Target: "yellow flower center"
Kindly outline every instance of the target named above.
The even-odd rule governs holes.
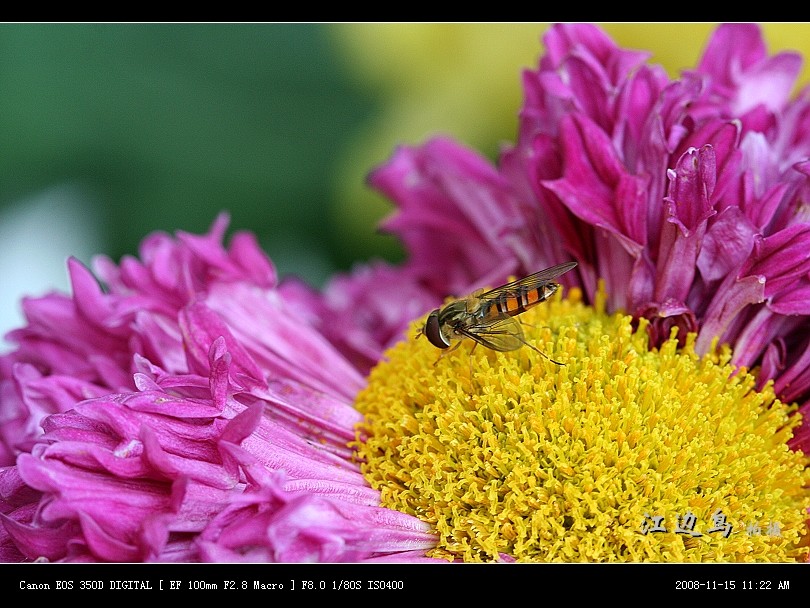
[[[430,555],[466,561],[491,561],[510,558],[520,561],[789,561],[806,559],[805,524],[810,503],[808,458],[786,446],[800,416],[776,398],[770,386],[756,392],[754,375],[730,365],[729,349],[718,349],[701,358],[693,352],[694,334],[680,350],[674,335],[659,349],[648,349],[644,319],[635,332],[627,315],[606,315],[603,298],[592,308],[581,303],[581,292],[572,289],[566,300],[558,296],[520,315],[527,341],[563,365],[556,365],[527,346],[505,354],[467,343],[443,357],[426,339],[408,339],[393,347],[369,376],[367,388],[359,394],[355,405],[365,416],[354,445],[366,479],[381,492],[382,505],[416,516],[431,525],[439,540]]]

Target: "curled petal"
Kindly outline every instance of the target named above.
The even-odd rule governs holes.
[[[702,326],[695,344],[696,352],[703,354],[709,351],[712,341],[717,338],[723,341],[726,331],[740,312],[750,305],[760,303],[764,301],[765,278],[760,275],[756,276],[747,276],[737,280],[733,275],[726,279],[718,289],[705,314]]]
[[[729,97],[732,111],[736,114],[743,114],[760,103],[773,110],[780,109],[787,99],[801,68],[802,59],[797,53],[783,53],[769,59],[760,28],[754,24],[721,24],[711,37],[705,53],[698,67],[698,71],[712,76],[713,89]]]
[[[727,276],[732,272],[736,273],[753,248],[756,229],[738,207],[728,207],[719,213],[705,234],[696,263],[702,277],[707,281],[717,281]]]

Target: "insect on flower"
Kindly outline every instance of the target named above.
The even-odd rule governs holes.
[[[538,272],[488,291],[479,290],[464,298],[451,302],[443,307],[432,311],[428,316],[424,327],[418,335],[424,334],[432,345],[449,352],[458,347],[464,338],[469,338],[478,344],[497,351],[511,351],[527,345],[551,361],[560,365],[526,341],[520,324],[515,317],[552,296],[561,286],[552,280],[577,266],[577,262],[566,262]]]

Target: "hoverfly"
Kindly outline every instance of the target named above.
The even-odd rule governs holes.
[[[566,262],[538,272],[488,291],[479,290],[464,298],[451,302],[443,307],[432,311],[428,316],[424,327],[418,335],[424,334],[432,345],[449,352],[458,347],[464,338],[471,338],[475,343],[473,348],[479,344],[496,351],[511,351],[527,345],[554,363],[561,365],[524,340],[522,327],[515,317],[552,296],[561,286],[552,280],[577,266],[577,262]]]

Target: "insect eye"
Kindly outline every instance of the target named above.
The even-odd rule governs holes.
[[[430,313],[427,319],[423,333],[434,346],[444,349],[450,346],[444,337],[440,330],[439,315],[439,310],[437,309]]]

